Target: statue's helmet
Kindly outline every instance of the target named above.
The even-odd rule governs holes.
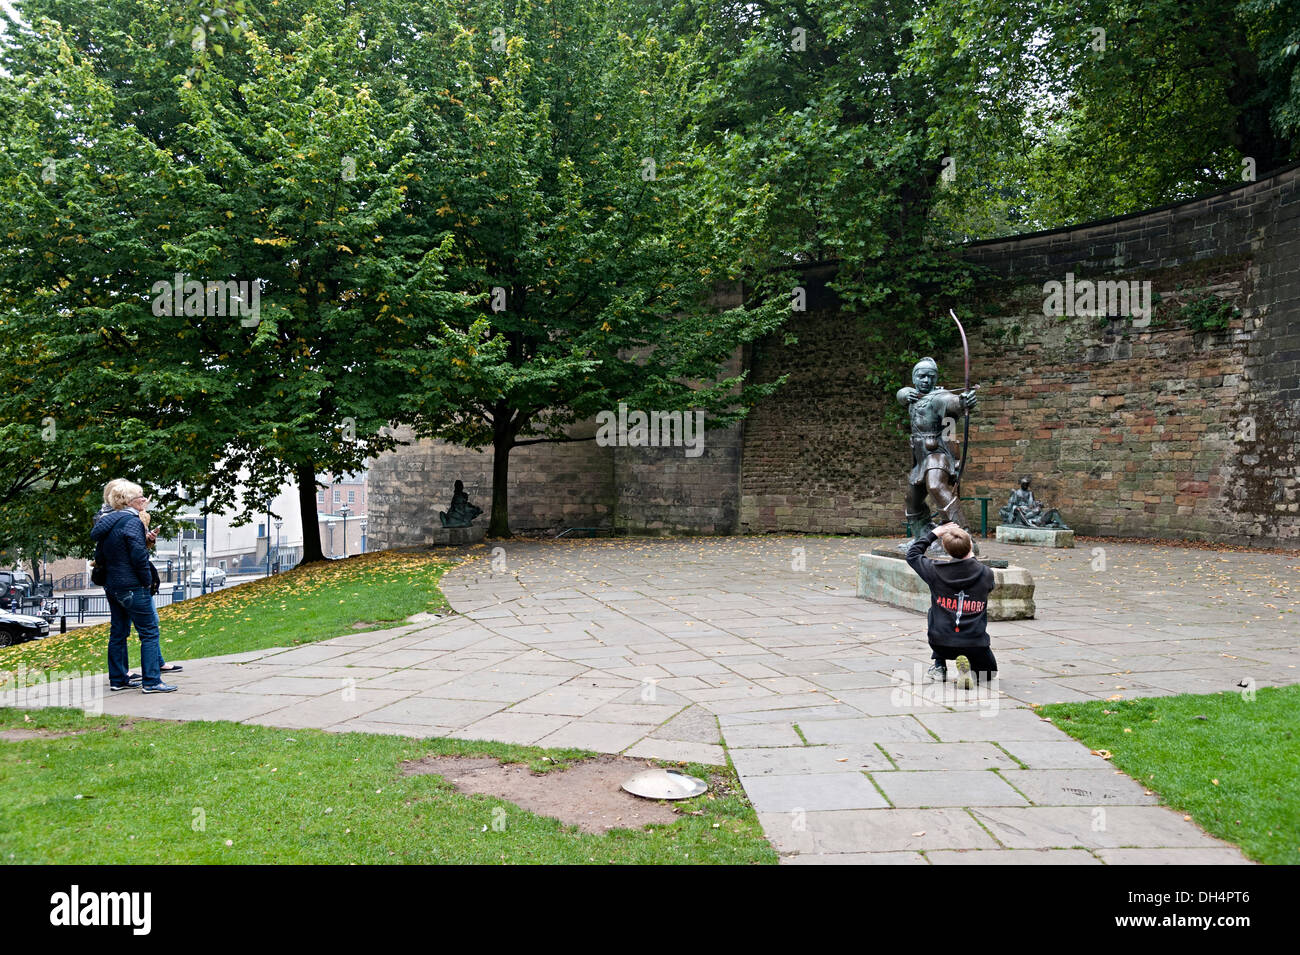
[[[1020,480],[1021,487],[1028,487],[1031,481],[1030,475],[1023,475]]]
[[[919,377],[921,372],[928,369],[933,371],[935,381],[937,384],[937,376],[938,370],[936,361],[930,357],[924,357],[913,366],[912,373],[912,379],[914,386],[919,387]]]

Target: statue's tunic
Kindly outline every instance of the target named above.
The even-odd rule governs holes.
[[[959,395],[944,389],[936,389],[909,405],[911,428],[911,443],[914,465],[909,474],[909,482],[913,484],[924,483],[927,471],[934,469],[944,470],[955,482],[958,472],[958,461],[943,439],[944,418],[949,415],[951,405],[960,401]]]

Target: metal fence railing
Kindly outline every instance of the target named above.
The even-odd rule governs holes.
[[[60,578],[54,583],[54,591],[61,591],[85,589],[89,585],[88,576],[84,571],[80,573],[66,575]]]
[[[107,596],[99,593],[99,595],[77,595],[56,597],[52,598],[59,607],[59,616],[82,623],[88,618],[111,616]],[[154,598],[155,607],[162,607],[185,599],[184,591],[181,587],[171,588],[164,587]],[[33,609],[26,612],[35,612]]]

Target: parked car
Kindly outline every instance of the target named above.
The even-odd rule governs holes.
[[[12,571],[0,571],[0,602],[19,600],[24,592],[23,585],[16,572]]]
[[[0,571],[0,609],[18,612],[23,609],[23,604],[30,598],[32,582],[30,576],[25,571]]]
[[[47,636],[50,631],[50,624],[42,618],[8,611],[0,611],[0,648]]]
[[[207,586],[212,587],[225,586],[227,576],[226,571],[216,567],[208,567],[206,573]],[[189,584],[199,586],[203,584],[203,571],[200,569],[192,572],[189,578]]]

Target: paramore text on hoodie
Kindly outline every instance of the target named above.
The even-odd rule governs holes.
[[[937,539],[932,531],[926,537],[913,542],[906,555],[907,564],[930,586],[931,600],[928,615],[928,636],[931,644],[962,647],[988,647],[987,620],[987,599],[997,583],[993,570],[972,558],[945,562],[930,560],[923,555]]]

